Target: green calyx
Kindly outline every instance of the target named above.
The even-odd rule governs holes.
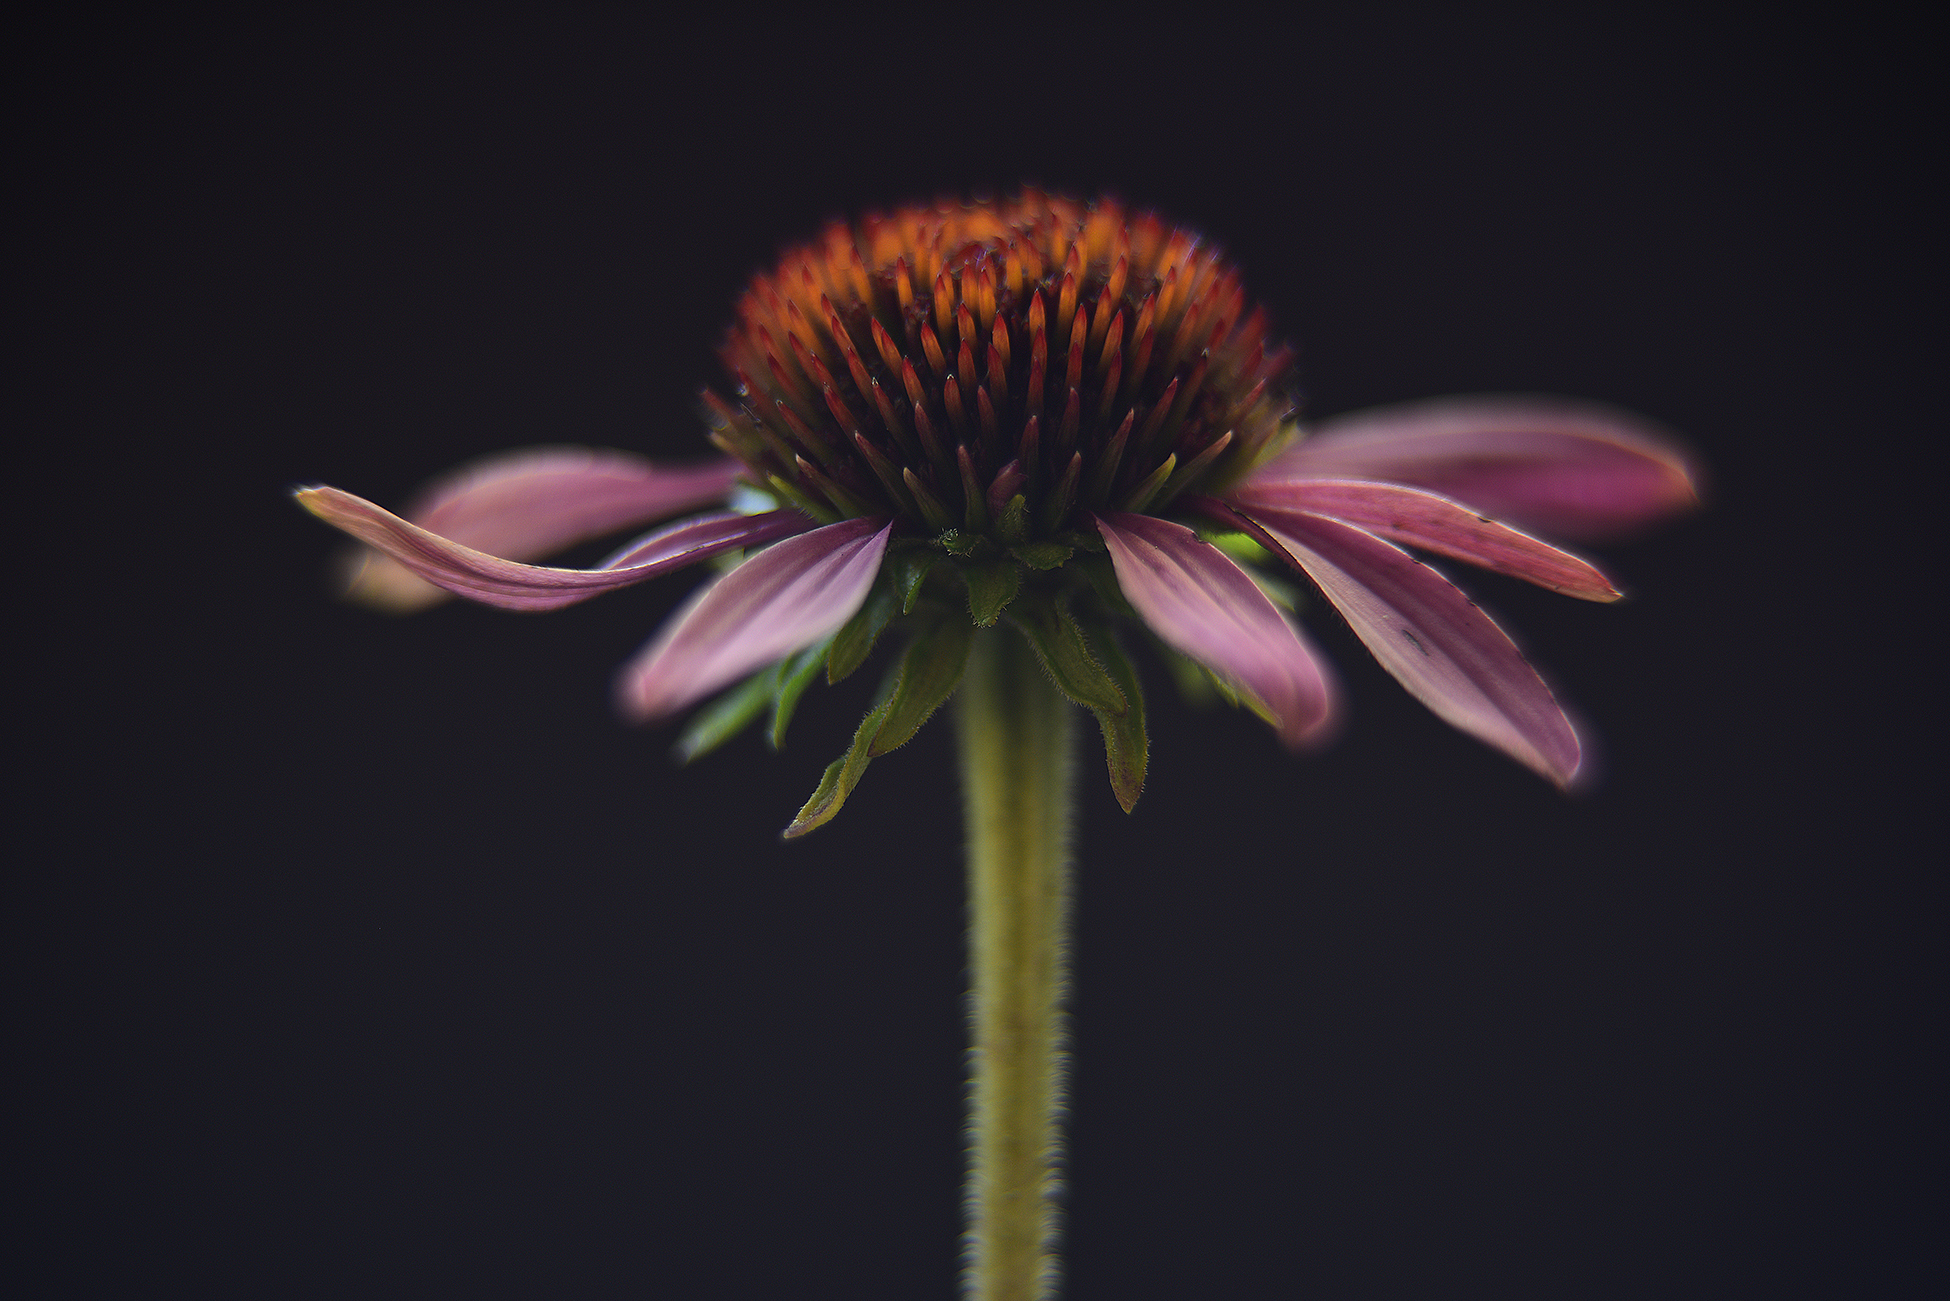
[[[977,637],[1021,637],[1032,650],[1047,679],[1065,697],[1091,712],[1100,725],[1113,794],[1128,813],[1142,790],[1148,752],[1143,697],[1135,669],[1110,628],[1113,620],[1127,612],[1100,540],[1093,534],[1003,548],[987,535],[900,540],[891,547],[868,597],[850,620],[827,639],[755,674],[697,711],[674,746],[675,757],[685,764],[714,750],[769,715],[764,734],[771,748],[780,749],[799,698],[817,676],[837,685],[865,666],[885,643],[894,646],[865,716],[845,752],[828,766],[813,794],[783,833],[788,840],[803,836],[836,816],[872,761],[909,741],[955,693]]]
[[[763,733],[770,748],[780,750],[800,697],[818,676],[836,685],[853,676],[888,645],[882,677],[847,751],[827,767],[814,793],[783,833],[788,840],[803,836],[836,816],[872,761],[909,742],[956,692],[973,647],[980,638],[1021,637],[1051,685],[1067,700],[1091,712],[1101,730],[1111,791],[1127,813],[1133,810],[1143,788],[1148,759],[1145,703],[1136,668],[1115,628],[1120,622],[1136,626],[1189,704],[1202,707],[1216,699],[1237,707],[1256,708],[1209,671],[1150,636],[1124,597],[1104,545],[1095,532],[1005,547],[990,536],[949,530],[930,538],[895,538],[865,601],[846,624],[828,638],[752,675],[695,713],[673,750],[684,764],[717,748],[765,717]],[[1247,564],[1264,556],[1245,534],[1201,528],[1201,535]],[[1294,610],[1302,599],[1292,586],[1258,571],[1255,579],[1276,603]]]

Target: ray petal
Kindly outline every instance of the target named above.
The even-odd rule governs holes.
[[[634,528],[724,499],[741,467],[729,459],[694,465],[662,465],[629,453],[574,447],[542,447],[501,454],[468,464],[427,486],[401,513],[402,517],[453,542],[507,560],[534,562],[581,542]],[[402,612],[423,608],[444,599],[444,593],[384,554],[367,551],[359,558],[350,575],[347,594],[367,603]]]
[[[720,511],[682,521],[637,540],[594,569],[582,570],[522,564],[468,547],[401,519],[366,500],[333,488],[320,486],[297,490],[294,497],[309,511],[389,557],[410,574],[455,594],[504,609],[531,611],[555,609],[689,565],[725,551],[766,544],[807,530],[811,522],[793,511],[777,511],[753,517]]]
[[[1323,591],[1385,668],[1441,719],[1505,752],[1562,787],[1573,784],[1583,756],[1576,732],[1544,683],[1507,635],[1448,580],[1392,543],[1339,520],[1294,512],[1251,517]]]
[[[1283,742],[1294,748],[1324,740],[1332,727],[1335,691],[1319,657],[1245,572],[1228,557],[1183,526],[1151,517],[1122,513],[1107,513],[1095,517],[1109,551],[1122,593],[1158,637],[1258,700],[1276,721]]]
[[[881,562],[893,524],[875,519],[851,519],[813,530],[769,548],[698,592],[619,675],[616,694],[621,711],[634,720],[647,721],[670,714],[764,665],[820,640],[845,624],[865,600]]]
[[[1247,481],[1259,485],[1306,478],[1359,478],[1397,482],[1444,494],[1477,510],[1549,536],[1583,541],[1616,536],[1699,504],[1698,470],[1670,437],[1649,422],[1603,406],[1539,397],[1483,397],[1428,401],[1352,413],[1322,422],[1304,441],[1256,470]]]
[[[1499,522],[1489,519],[1445,496],[1402,485],[1364,480],[1292,479],[1243,483],[1230,496],[1255,519],[1272,520],[1289,511],[1327,515],[1402,544],[1446,555],[1484,568],[1514,576],[1564,594],[1595,601],[1615,601],[1622,594],[1588,561]]]

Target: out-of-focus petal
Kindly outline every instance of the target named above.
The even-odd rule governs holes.
[[[1576,732],[1542,680],[1501,629],[1441,575],[1389,542],[1338,520],[1296,513],[1251,516],[1325,594],[1386,669],[1440,718],[1514,757],[1561,786],[1570,786],[1579,771],[1583,755]]]
[[[1158,637],[1260,702],[1277,721],[1282,742],[1293,748],[1326,739],[1333,720],[1334,690],[1318,656],[1240,566],[1185,527],[1151,517],[1122,513],[1095,516],[1125,597]]]
[[[618,707],[633,720],[646,721],[675,712],[757,668],[811,644],[844,625],[866,599],[884,553],[893,523],[870,519],[851,519],[813,530],[760,553],[696,594],[620,674],[617,686]]]
[[[294,497],[310,512],[387,555],[411,573],[452,593],[505,609],[531,611],[555,609],[689,565],[725,551],[766,544],[807,530],[811,522],[791,510],[750,517],[721,511],[679,522],[632,543],[596,569],[580,570],[522,564],[479,551],[414,525],[363,499],[334,488],[320,486],[297,490]]]
[[[664,466],[628,453],[572,447],[547,447],[502,454],[466,465],[429,485],[401,513],[402,517],[455,543],[508,560],[532,562],[574,545],[725,499],[740,465],[728,459],[698,465]],[[354,563],[347,594],[369,604],[403,612],[423,608],[445,598],[443,592],[382,553],[366,552]]]
[[[1435,400],[1352,413],[1322,422],[1306,440],[1256,470],[1247,481],[1259,485],[1306,478],[1361,478],[1397,482],[1441,493],[1484,513],[1554,537],[1585,540],[1616,536],[1699,504],[1697,470],[1669,436],[1648,422],[1607,407],[1539,397],[1485,397]]]
[[[1520,531],[1480,515],[1452,499],[1417,488],[1365,480],[1291,479],[1242,483],[1230,496],[1254,519],[1271,520],[1288,511],[1328,515],[1405,545],[1436,552],[1587,600],[1614,601],[1622,595],[1591,563]]]

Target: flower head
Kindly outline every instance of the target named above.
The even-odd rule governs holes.
[[[400,517],[331,487],[300,490],[304,506],[373,547],[353,586],[366,599],[404,609],[448,591],[506,609],[547,610],[723,553],[759,549],[695,596],[619,676],[619,706],[640,721],[665,717],[733,685],[691,724],[679,752],[696,755],[771,709],[774,742],[813,675],[837,681],[859,667],[890,626],[907,638],[846,755],[835,762],[788,834],[810,830],[835,814],[870,759],[904,742],[955,689],[975,629],[1005,621],[1028,639],[1057,687],[1099,718],[1114,791],[1128,810],[1142,786],[1146,749],[1141,688],[1113,628],[1130,617],[1300,748],[1328,736],[1336,715],[1331,674],[1253,564],[1288,565],[1321,592],[1393,675],[1440,716],[1562,785],[1579,775],[1582,746],[1559,705],[1504,632],[1410,548],[1505,572],[1586,600],[1620,595],[1596,567],[1527,530],[1580,540],[1623,531],[1694,503],[1690,469],[1672,445],[1630,417],[1590,406],[1538,399],[1452,400],[1354,415],[1306,431],[1294,420],[1285,349],[1269,345],[1266,313],[1247,304],[1238,272],[1196,234],[1105,200],[1089,207],[1030,191],[1005,202],[911,210],[829,230],[751,283],[721,352],[736,387],[702,398],[721,462],[673,469],[621,454],[558,449],[500,457],[438,485]],[[531,564],[565,546],[736,497],[746,509],[702,514],[647,534],[589,571]]]
[[[902,212],[893,218],[830,228],[821,242],[790,253],[774,275],[756,277],[721,354],[738,384],[735,403],[707,394],[715,444],[748,465],[753,479],[817,518],[875,516],[897,520],[906,534],[936,537],[949,555],[1001,555],[1019,547],[1044,556],[1087,539],[1089,511],[1162,509],[1183,492],[1229,483],[1287,434],[1288,396],[1279,384],[1289,354],[1266,346],[1266,313],[1249,310],[1237,271],[1195,235],[1107,201],[1090,208],[1031,192],[1003,204]]]

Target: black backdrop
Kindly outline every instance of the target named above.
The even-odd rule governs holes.
[[[1923,452],[1941,437],[1942,275],[1924,237],[1928,84],[1916,32],[1392,12],[1264,27],[1200,9],[1070,27],[999,9],[662,28],[617,16],[72,25],[25,42],[16,177],[27,213],[15,494],[22,809],[11,880],[18,1275],[39,1295],[950,1296],[957,1248],[961,1089],[959,818],[946,722],[874,768],[837,823],[792,847],[775,838],[858,717],[864,682],[812,691],[782,755],[748,739],[686,771],[608,712],[608,677],[690,586],[678,578],[540,618],[454,606],[402,622],[334,603],[325,576],[335,539],[282,494],[324,480],[390,504],[459,460],[533,442],[581,441],[682,458],[702,451],[694,401],[745,277],[833,216],[1032,182],[1154,206],[1219,238],[1292,340],[1314,414],[1451,392],[1541,390],[1612,401],[1682,429],[1714,470],[1708,513],[1608,555],[1635,599],[1600,608],[1471,575],[1604,740],[1606,783],[1573,800],[1434,721],[1329,620],[1314,625],[1347,682],[1352,726],[1329,754],[1289,759],[1250,716],[1186,708],[1154,665],[1152,780],[1131,818],[1084,759],[1069,1296],[1896,1294],[1941,1226],[1941,837],[1912,816],[1942,775],[1904,740],[1936,725],[1928,613],[1943,596],[1907,538],[1941,516]]]

